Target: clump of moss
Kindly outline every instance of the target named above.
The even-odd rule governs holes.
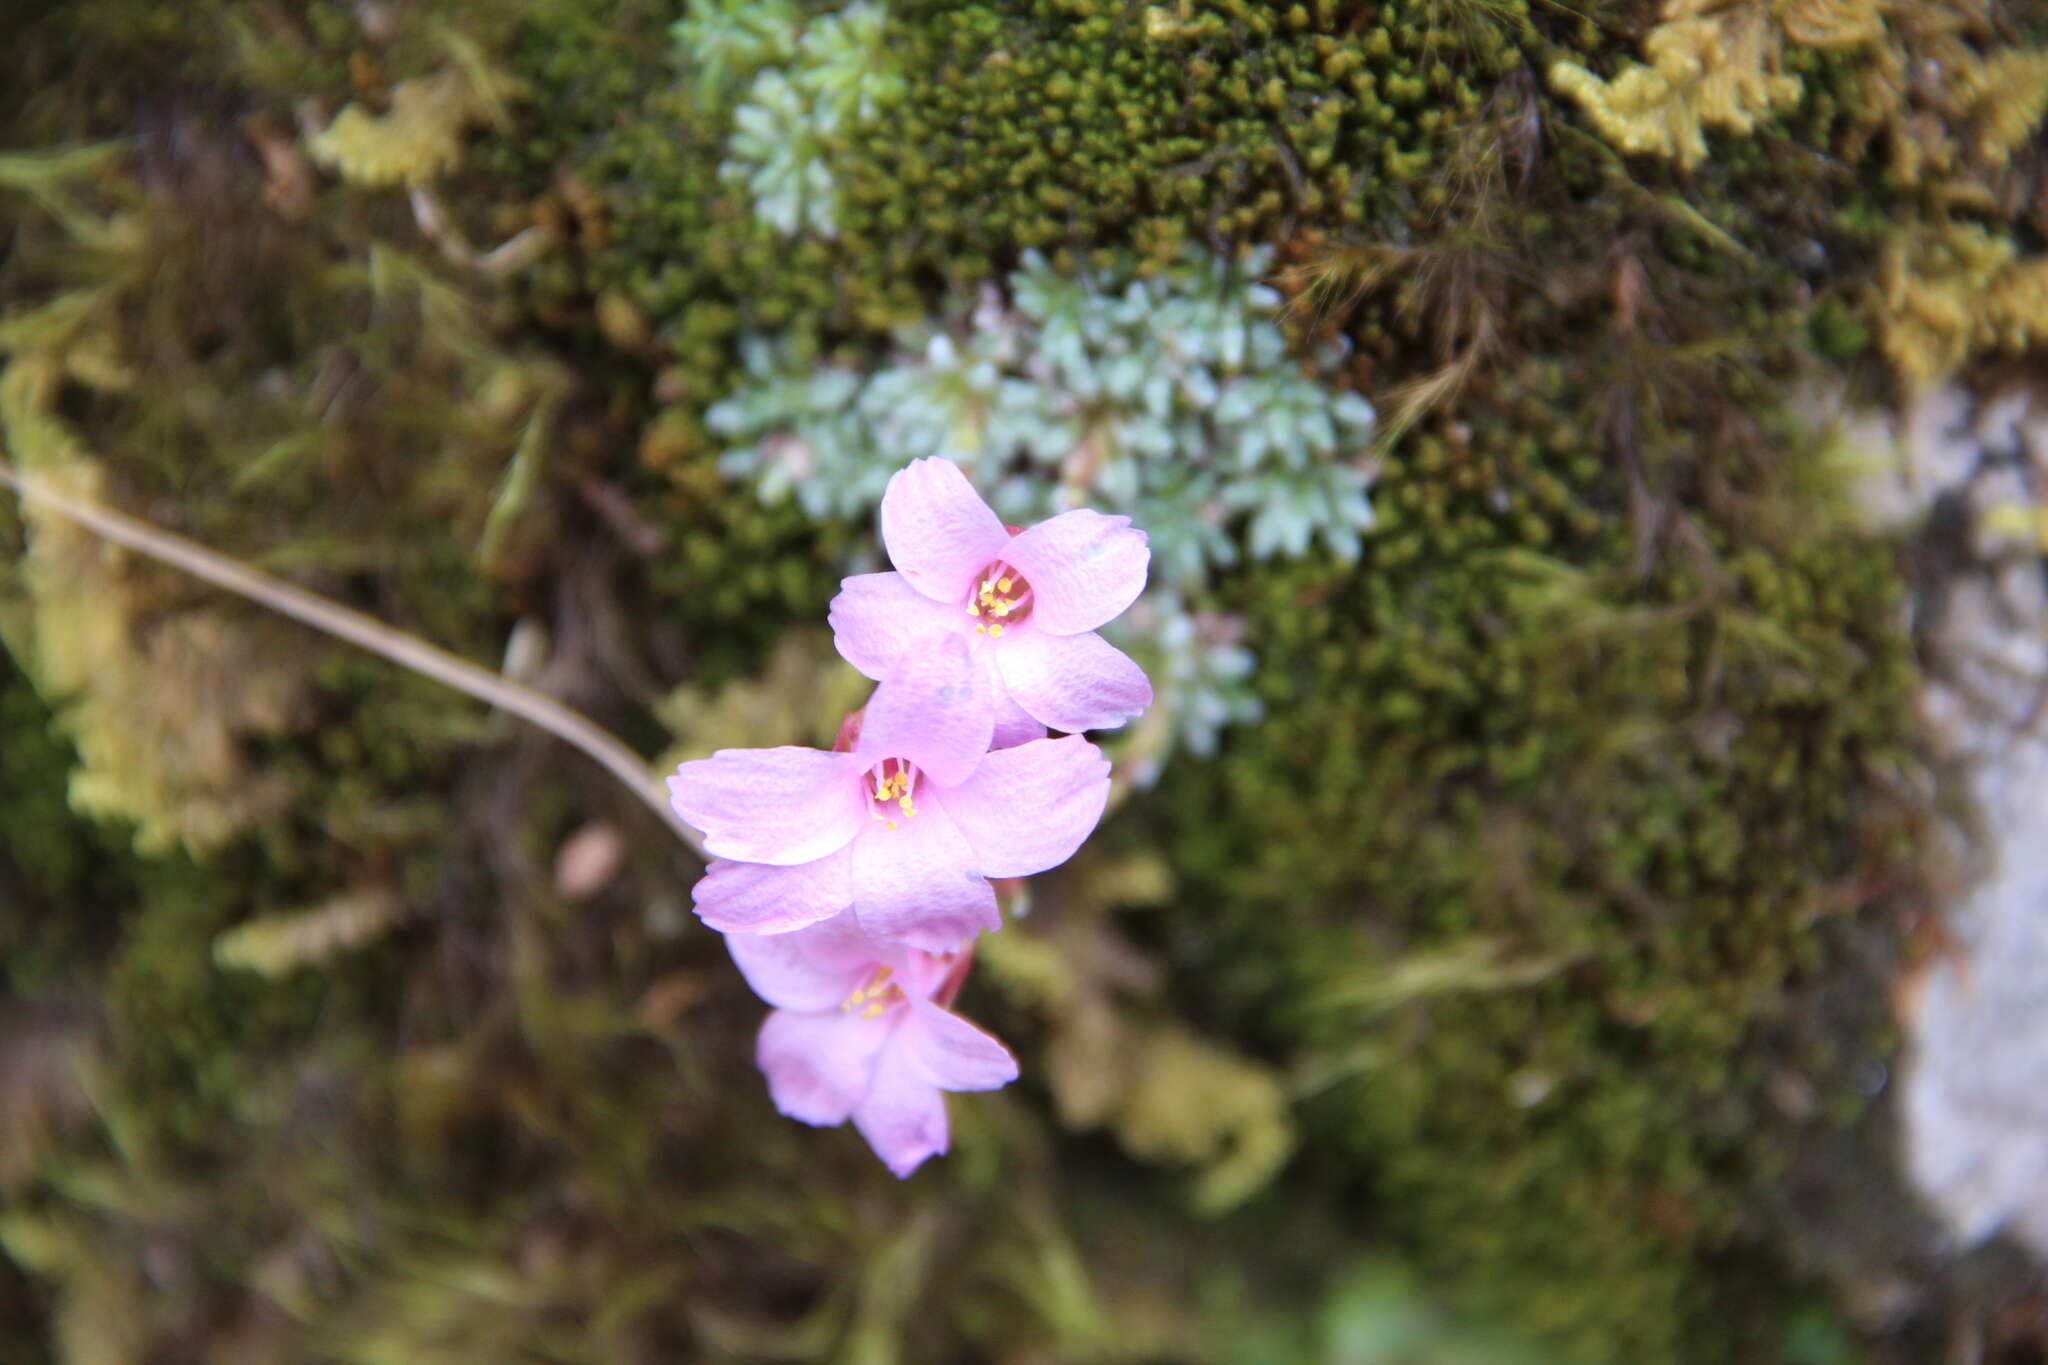
[[[1745,1183],[1768,1172],[1760,1033],[1790,981],[1824,964],[1824,922],[1887,857],[1885,775],[1905,759],[1911,671],[1887,549],[1844,530],[1778,520],[1815,496],[1795,470],[1814,457],[1787,427],[1776,431],[1777,493],[1691,513],[1651,544],[1604,518],[1590,537],[1573,530],[1573,504],[1613,507],[1624,495],[1587,411],[1522,437],[1518,403],[1572,403],[1571,389],[1532,366],[1467,416],[1467,441],[1422,440],[1387,475],[1378,500],[1390,529],[1356,567],[1293,568],[1245,591],[1252,633],[1278,662],[1258,675],[1268,718],[1206,771],[1191,767],[1168,782],[1193,833],[1174,847],[1199,902],[1231,908],[1187,969],[1216,980],[1296,1050],[1317,1131],[1352,1152],[1379,1216],[1486,1309],[1513,1315],[1582,1360],[1774,1357],[1778,1304],[1732,1293],[1711,1267],[1745,1236]],[[1715,454],[1676,408],[1644,434],[1667,477],[1697,477]],[[1506,487],[1474,474],[1502,460]]]
[[[96,828],[70,809],[65,796],[76,753],[56,731],[50,709],[4,653],[0,653],[0,813],[0,952],[10,991],[20,996],[75,987],[104,949],[106,937],[123,909],[126,832]]]

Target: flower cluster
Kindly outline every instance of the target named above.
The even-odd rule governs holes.
[[[1026,529],[1005,527],[951,461],[927,457],[894,474],[881,501],[881,535],[895,571],[848,577],[829,611],[839,653],[877,685],[864,708],[848,716],[832,752],[798,747],[723,751],[682,765],[668,783],[676,815],[700,831],[714,860],[692,894],[698,916],[724,935],[743,976],[774,1009],[760,1033],[756,1055],[779,1111],[812,1125],[852,1120],[884,1162],[901,1177],[949,1145],[943,1092],[997,1089],[1018,1074],[1003,1045],[947,1010],[970,965],[974,938],[1002,926],[992,879],[1028,876],[1067,861],[1094,828],[1107,804],[1110,765],[1080,731],[1121,726],[1152,702],[1145,673],[1095,631],[1132,605],[1146,582],[1149,542],[1126,518],[1073,509]]]

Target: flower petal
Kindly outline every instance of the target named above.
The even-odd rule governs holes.
[[[916,460],[890,478],[881,506],[881,533],[892,564],[916,591],[936,601],[964,605],[973,576],[1001,554],[1010,536],[958,467],[948,460],[934,457]]]
[[[757,995],[778,1009],[838,1009],[880,964],[873,944],[852,915],[837,916],[793,933],[728,933],[724,946]]]
[[[1003,560],[1018,569],[1031,584],[1031,622],[1040,629],[1060,636],[1092,631],[1121,613],[1138,597],[1145,584],[1150,554],[1145,533],[1132,527],[1128,517],[1107,515],[1088,509],[1075,509],[1032,526],[1010,540],[1002,553]]]
[[[877,1056],[893,1031],[894,1020],[863,1018],[849,1012],[797,1012],[777,1009],[768,1016],[757,1038],[756,1059],[766,1078],[774,1105],[784,1115],[814,1125],[829,1126],[844,1122],[868,1096],[875,1080]]]
[[[943,792],[944,809],[971,848],[976,869],[986,877],[1028,876],[1067,861],[1094,829],[1103,812],[1109,791],[1110,765],[1094,744],[1078,736],[1070,735],[991,752],[967,783]]]
[[[1153,697],[1151,685],[1140,667],[1093,631],[1062,636],[1028,628],[1004,639],[996,651],[998,668],[1008,695],[1032,716],[1056,731],[1071,732],[1118,727],[1150,706]]]
[[[970,621],[960,603],[945,605],[919,594],[898,572],[847,576],[830,605],[829,618],[838,652],[861,673],[875,681],[889,677],[895,670],[907,643],[928,634],[967,633]]]
[[[861,766],[852,756],[792,746],[767,749],[720,750],[707,759],[684,762],[667,782],[672,807],[680,819],[704,832],[706,849],[716,857],[785,866],[811,862],[845,846],[860,829],[866,815],[859,782]]]
[[[850,845],[809,863],[785,866],[719,859],[713,862],[691,891],[696,912],[710,928],[732,935],[781,935],[819,923],[847,909],[852,903],[851,855]]]
[[[908,1015],[899,1024],[890,1048],[904,1050],[919,1072],[942,1090],[954,1092],[996,1090],[1018,1078],[1019,1070],[1015,1058],[999,1040],[957,1015],[925,1000],[912,1000]]]
[[[995,706],[981,669],[976,666],[966,642],[957,636],[929,634],[908,643],[894,673],[877,687],[866,706],[856,750],[862,769],[890,757],[908,759],[939,785],[952,785],[970,774],[988,748],[993,729]]]
[[[1000,646],[994,642],[984,642],[975,654],[982,685],[990,694],[994,710],[994,725],[989,748],[1003,749],[1046,737],[1047,727],[1028,713],[1010,696],[999,671],[997,662]]]
[[[852,1112],[855,1124],[877,1155],[899,1178],[907,1177],[927,1158],[947,1152],[950,1136],[944,1098],[940,1089],[920,1074],[920,1069],[903,1048],[892,1041],[876,1059],[871,1087]]]
[[[876,822],[856,839],[853,846],[854,909],[863,930],[876,939],[936,953],[952,952],[981,930],[1001,928],[1001,920],[993,890],[974,865],[970,846],[934,799],[921,799],[917,815],[899,820],[893,831]]]

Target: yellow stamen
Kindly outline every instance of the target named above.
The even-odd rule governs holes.
[[[970,602],[966,608],[966,612],[971,616],[979,616],[980,612],[980,605],[976,602]]]
[[[987,628],[987,632],[992,636],[1001,636],[1003,632],[1004,628],[1002,624],[996,624]]]
[[[1008,592],[1012,585],[1012,580],[1007,576],[998,580],[996,585],[999,591]]]
[[[975,633],[980,634],[984,634],[988,633],[988,628],[984,625],[977,625],[975,628]]]

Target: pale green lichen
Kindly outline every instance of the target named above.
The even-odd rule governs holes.
[[[1713,0],[1668,0],[1642,47],[1647,65],[1631,65],[1606,82],[1579,64],[1561,59],[1549,68],[1551,86],[1580,104],[1601,134],[1625,152],[1661,155],[1690,168],[1705,158],[1707,126],[1749,135],[1763,117],[1797,103],[1803,90],[1799,79],[1778,71],[1782,30],[1769,5],[1754,0],[1722,5]]]
[[[466,135],[479,126],[508,124],[508,105],[522,93],[520,85],[491,66],[467,43],[456,43],[451,64],[435,74],[400,82],[391,92],[389,108],[380,114],[353,102],[307,145],[317,161],[355,184],[376,188],[425,186],[460,166]]]

